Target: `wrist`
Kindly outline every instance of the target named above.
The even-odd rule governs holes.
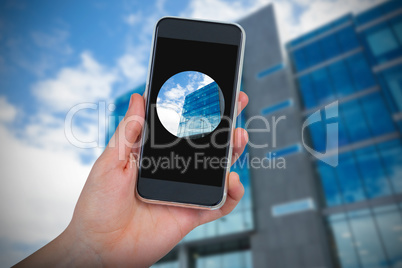
[[[65,231],[61,234],[54,240],[56,247],[60,249],[60,251],[65,253],[63,259],[62,257],[60,265],[69,267],[73,266],[75,267],[90,266],[92,267],[97,266],[102,266],[101,257],[89,244],[84,241],[83,237],[78,234],[71,226],[68,226]]]
[[[99,255],[83,241],[80,238],[69,226],[65,231],[52,241],[19,263],[14,266],[17,267],[91,267],[102,266],[101,259]]]

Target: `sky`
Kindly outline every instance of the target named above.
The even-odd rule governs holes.
[[[156,106],[158,117],[164,127],[173,135],[177,136],[178,128],[183,107],[186,96],[191,93],[215,81],[207,75],[196,71],[184,71],[176,74],[169,78],[162,86],[158,94]]]
[[[107,112],[115,98],[128,90],[144,83],[146,77],[153,27],[159,18],[166,15],[229,21],[235,21],[270,3],[274,3],[281,40],[285,42],[351,11],[359,12],[383,0],[186,0],[170,1],[160,0],[138,1],[118,0],[114,1],[94,0],[46,1],[2,0],[0,4],[0,145],[2,149],[0,155],[0,267],[12,265],[41,247],[62,232],[70,221],[75,205],[92,165],[103,149]]]

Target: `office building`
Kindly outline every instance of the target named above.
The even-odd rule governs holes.
[[[213,82],[191,93],[185,97],[184,104],[181,112],[180,121],[177,133],[178,133],[177,137],[184,137],[197,138],[202,137],[211,132],[218,126],[221,120],[221,116],[223,113],[224,103],[222,94],[216,82]]]
[[[247,193],[234,212],[223,218],[195,229],[155,267],[239,267],[302,268],[333,267],[352,268],[381,267],[402,267],[402,147],[401,142],[402,118],[402,1],[389,1],[357,14],[348,14],[282,45],[279,39],[273,4],[239,21],[246,31],[247,39],[242,84],[242,88],[249,96],[251,102],[239,119],[238,126],[245,126],[246,119],[253,119],[246,124],[249,129],[266,128],[267,132],[250,132],[250,143],[242,157],[281,158],[286,159],[286,168],[278,168],[274,166],[248,169],[238,165],[233,168],[239,172]]]
[[[331,123],[338,124],[339,166],[333,167],[315,159],[314,164],[319,176],[324,204],[322,213],[328,227],[335,265],[341,267],[402,267],[402,149],[400,132],[401,128],[402,84],[402,1],[390,1],[355,16],[348,14],[322,27],[288,43],[287,48],[292,62],[294,73],[293,77],[299,90],[304,117],[308,117],[316,111],[335,101],[338,101],[338,116],[312,124],[309,128],[313,148],[317,151],[324,152],[326,148],[326,126]]]

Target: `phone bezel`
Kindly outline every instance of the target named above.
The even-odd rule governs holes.
[[[196,20],[177,17],[163,17],[156,23],[153,36],[152,45],[145,91],[144,95],[146,107],[145,120],[147,120],[149,103],[148,94],[150,86],[157,37],[165,37],[178,39],[238,45],[238,64],[236,67],[236,91],[234,95],[234,104],[231,112],[232,122],[230,137],[232,138],[237,116],[237,101],[240,89],[245,43],[245,33],[243,29],[240,25],[233,23],[229,23],[207,20]],[[231,165],[232,147],[230,146],[227,151],[227,155],[229,159],[224,178],[221,186],[214,186],[180,182],[140,177],[137,177],[136,194],[139,199],[145,202],[150,203],[209,209],[218,209],[226,202],[228,179]],[[140,160],[143,153],[143,140],[141,140]],[[198,27],[198,31],[193,29]],[[145,129],[143,129],[143,138]]]

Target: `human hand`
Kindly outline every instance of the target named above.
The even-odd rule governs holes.
[[[23,261],[18,265],[35,266],[112,266],[149,267],[165,255],[187,234],[197,226],[217,219],[231,212],[238,203],[243,195],[244,189],[236,173],[230,173],[228,183],[228,195],[225,203],[219,210],[204,210],[144,203],[136,198],[135,190],[138,169],[129,157],[133,150],[133,145],[139,138],[142,128],[142,120],[122,120],[112,140],[116,141],[115,146],[109,145],[93,166],[76,206],[71,223],[62,234],[46,246]],[[232,165],[243,151],[248,141],[248,136],[246,130],[238,128],[234,131]],[[143,120],[145,111],[144,106],[144,100],[138,93],[131,96],[129,108],[124,118],[135,117]],[[238,113],[248,104],[248,97],[242,91],[239,96]]]

